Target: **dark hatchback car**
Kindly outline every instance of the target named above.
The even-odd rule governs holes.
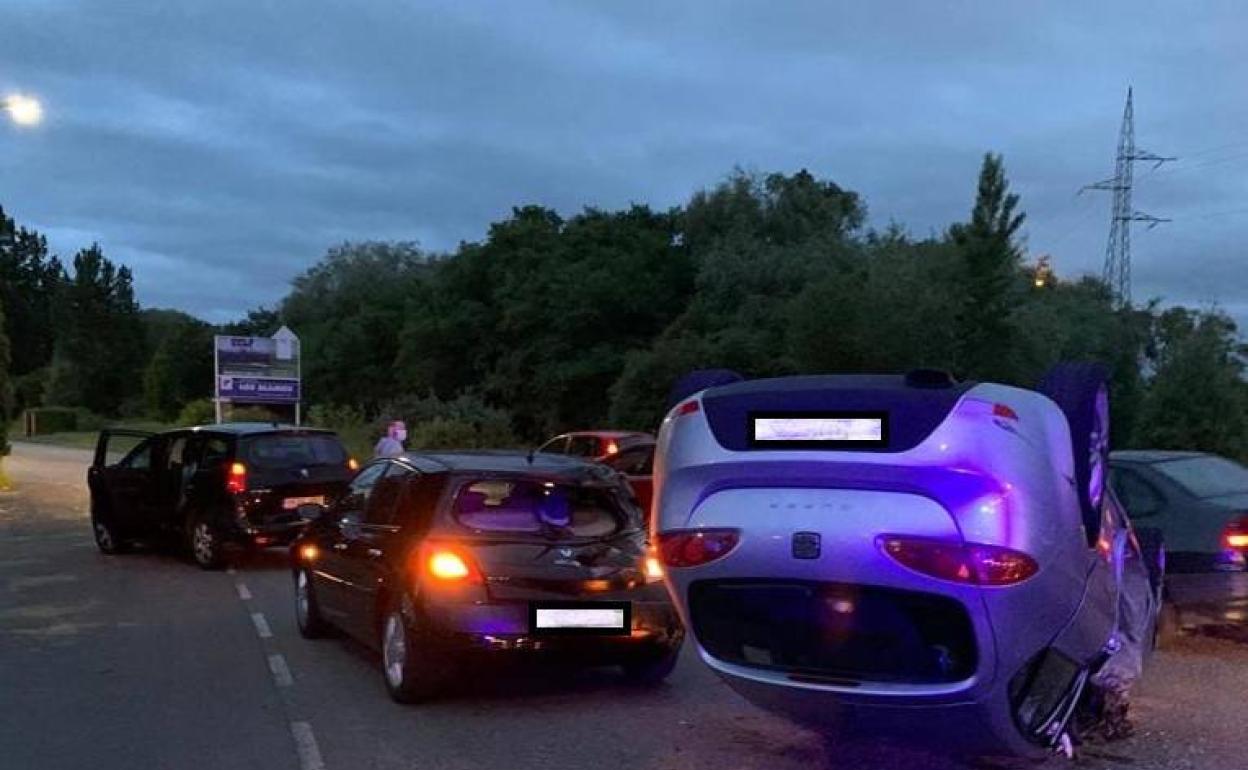
[[[657,560],[649,556],[641,516],[621,476],[606,467],[572,458],[508,452],[409,454],[370,462],[353,480],[347,493],[313,522],[291,546],[298,626],[305,637],[319,637],[331,624],[381,651],[384,680],[392,698],[403,703],[424,700],[452,684],[461,666],[482,660],[526,656],[587,666],[619,665],[634,682],[653,683],[664,679],[675,666],[685,633],[665,590]]]
[[[155,434],[124,430],[102,430],[88,475],[93,533],[100,551],[111,554],[124,551],[133,541],[175,537],[184,539],[195,561],[206,570],[222,566],[229,546],[264,547],[289,543],[306,523],[299,513],[300,506],[323,505],[343,493],[356,465],[334,432],[264,423],[235,423],[186,428]],[[139,442],[114,463],[117,442]]]

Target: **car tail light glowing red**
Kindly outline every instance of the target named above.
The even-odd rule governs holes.
[[[700,412],[700,402],[695,399],[680,404],[675,410],[675,416],[679,417],[690,414]]]
[[[238,462],[234,462],[229,467],[226,480],[226,490],[230,493],[240,493],[246,490],[247,486],[247,470],[245,464]]]
[[[1035,575],[1039,570],[1038,564],[1028,555],[1008,548],[979,544],[962,544],[926,538],[915,538],[889,535],[880,537],[877,542],[884,552],[903,566],[929,576],[958,583],[991,586],[1004,586],[1020,583]]]
[[[619,453],[619,447],[616,441],[610,440],[606,445],[605,450],[606,455],[613,455]]]
[[[450,584],[462,583],[483,584],[484,580],[482,574],[467,554],[450,545],[427,544],[418,551],[419,574],[423,577],[430,579],[435,583]]]
[[[1017,413],[1008,405],[1000,403],[995,403],[993,406],[993,417],[1008,419],[1017,421],[1019,418]]]
[[[1227,549],[1244,552],[1248,552],[1248,516],[1242,516],[1230,523],[1223,534],[1223,546]]]
[[[665,532],[658,535],[660,557],[663,564],[668,567],[680,568],[700,566],[723,557],[733,550],[739,540],[739,532],[734,529],[707,529],[703,530],[682,530]]]

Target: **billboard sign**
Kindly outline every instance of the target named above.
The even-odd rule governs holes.
[[[286,327],[282,327],[273,337],[215,336],[215,391],[218,402],[281,404],[298,404],[301,396],[300,349],[298,338]]]

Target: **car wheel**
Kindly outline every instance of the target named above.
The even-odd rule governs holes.
[[[220,535],[216,528],[206,516],[197,516],[191,520],[188,529],[188,537],[191,554],[196,563],[203,569],[210,570],[220,569],[224,563],[223,546]]]
[[[128,542],[120,537],[113,526],[104,518],[93,514],[91,520],[94,539],[100,552],[109,555],[113,555],[125,552],[128,548]]]
[[[427,700],[438,692],[445,680],[448,662],[444,656],[431,653],[420,641],[400,603],[395,603],[387,612],[382,622],[382,666],[385,683],[391,698],[400,703],[410,704]]]
[[[310,571],[306,569],[300,569],[295,575],[295,609],[298,628],[300,633],[304,638],[313,639],[325,636],[328,629],[326,622],[321,614]]]
[[[1058,364],[1051,368],[1036,389],[1051,399],[1061,408],[1070,428],[1077,494],[1080,502],[1083,519],[1090,543],[1095,540],[1101,524],[1101,507],[1107,484],[1110,431],[1109,392],[1109,369],[1103,365],[1095,363],[1074,362]]]
[[[656,655],[628,662],[622,665],[625,680],[630,683],[641,686],[654,686],[663,682],[672,672],[678,664],[681,646],[677,646],[667,649]]]

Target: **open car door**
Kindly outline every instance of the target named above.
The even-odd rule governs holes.
[[[155,491],[155,470],[159,459],[159,439],[155,433],[125,429],[106,429],[100,432],[92,464],[88,471],[88,485],[90,490],[93,515],[106,518],[115,532],[129,536],[145,528],[143,523],[150,522]]]

